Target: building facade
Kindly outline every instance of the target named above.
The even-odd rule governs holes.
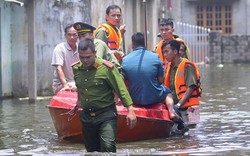
[[[181,1],[173,1],[173,3],[178,3],[173,6],[181,6],[173,9],[172,16],[179,21],[207,28],[209,28],[211,33],[209,36],[209,59],[211,63],[218,63],[222,64],[227,63],[250,63],[250,49],[249,51],[250,43],[249,37],[250,35],[250,12],[248,8],[250,7],[250,0],[185,0]]]
[[[232,35],[250,35],[250,10],[248,9],[250,6],[250,1],[246,0],[168,0],[171,6],[170,13],[167,13],[167,15],[177,21],[194,25],[202,26],[208,28],[212,30],[221,30],[223,34]]]

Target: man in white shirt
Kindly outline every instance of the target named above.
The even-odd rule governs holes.
[[[65,27],[65,36],[66,42],[63,42],[59,44],[54,48],[51,65],[55,67],[54,73],[53,84],[52,86],[54,94],[61,90],[71,90],[76,88],[75,86],[74,77],[71,65],[76,62],[79,61],[79,57],[77,45],[78,35],[77,31],[74,29],[73,24],[72,24]]]

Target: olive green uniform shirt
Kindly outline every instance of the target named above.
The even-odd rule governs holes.
[[[99,39],[94,39],[95,48],[97,52],[97,54],[96,55],[103,59],[111,62],[115,64],[115,66],[119,69],[117,70],[121,70],[122,67],[121,66],[114,55],[111,51],[106,44],[106,43]]]
[[[184,70],[184,76],[187,88],[188,87],[190,87],[194,85],[196,86],[197,84],[196,78],[196,74],[195,70],[192,65],[189,64]],[[177,69],[179,65],[182,60],[182,58],[181,58],[179,63],[175,65],[171,64],[170,67],[171,67],[170,72],[170,90],[172,91],[173,99],[175,104],[179,102],[179,100],[176,93],[175,86],[175,77]]]
[[[96,31],[95,37],[96,39],[100,39],[101,40],[107,44],[108,42],[108,33],[107,33],[105,28],[100,28],[100,29]]]
[[[124,106],[132,105],[132,100],[121,76],[117,68],[111,63],[112,68],[102,62],[105,61],[97,56],[95,63],[87,70],[81,62],[73,65],[73,71],[76,84],[78,91],[78,98],[80,102],[80,106],[85,110],[90,110],[95,111],[115,104],[114,97],[114,90],[121,100]]]

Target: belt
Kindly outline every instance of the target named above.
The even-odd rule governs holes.
[[[87,109],[86,108],[82,111],[85,111],[83,112],[88,114],[92,117],[94,117],[109,110],[117,108],[115,106],[115,104],[113,104],[111,105],[97,110]]]

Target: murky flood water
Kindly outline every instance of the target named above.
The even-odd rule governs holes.
[[[215,65],[200,66],[202,80],[203,96],[201,99],[201,123],[194,129],[190,130],[187,135],[180,137],[172,137],[160,139],[135,142],[118,144],[117,154],[120,155],[228,155],[232,156],[239,155],[250,155],[250,108],[248,104],[250,103],[250,64],[242,64],[240,65],[226,65],[222,68]],[[0,155],[82,155],[86,154],[83,144],[64,141],[58,139],[49,112],[46,106],[49,102],[49,99],[39,101],[35,104],[29,104],[27,100],[8,99],[0,101]]]

